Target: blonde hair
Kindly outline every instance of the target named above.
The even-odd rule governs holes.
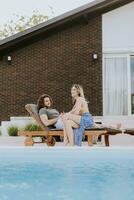
[[[79,97],[83,97],[85,100],[84,90],[83,92],[83,87],[81,85],[77,84],[73,84],[71,88],[71,90],[74,86],[75,87],[79,96]],[[76,101],[73,97],[72,100],[73,104],[75,104],[75,100]]]

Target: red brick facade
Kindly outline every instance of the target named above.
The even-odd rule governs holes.
[[[55,103],[55,107],[60,111],[68,111],[71,107],[70,89],[73,83],[78,83],[82,85],[85,91],[85,95],[90,102],[89,108],[93,115],[102,115],[102,32],[101,27],[102,29],[101,15],[93,18],[87,24],[83,22],[77,23],[65,29],[53,32],[54,33],[42,39],[22,48],[10,53],[12,57],[12,64],[8,65],[5,59],[0,61],[0,121],[7,120],[12,116],[25,116],[27,114],[23,106],[28,103],[35,103],[40,95],[44,93],[47,93],[53,97]],[[92,60],[92,53],[97,52],[100,57],[95,61]]]

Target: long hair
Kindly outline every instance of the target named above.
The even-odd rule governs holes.
[[[47,94],[42,94],[44,95],[41,95],[37,101],[38,110],[40,110],[42,108],[46,107],[44,104],[44,98],[49,98],[51,103],[51,108],[53,104],[53,102],[52,97]]]
[[[83,92],[83,87],[81,85],[77,84],[73,84],[71,88],[71,90],[74,86],[75,87],[79,96],[79,97],[83,97],[85,100],[84,90]],[[74,105],[76,101],[73,97],[72,100],[72,101]]]

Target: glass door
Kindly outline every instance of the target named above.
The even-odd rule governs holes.
[[[130,67],[131,81],[131,114],[134,114],[134,55],[133,55],[131,56],[130,57]]]
[[[127,56],[115,55],[104,56],[104,62],[103,75],[104,79],[103,86],[104,93],[103,97],[104,101],[104,115],[128,115],[128,67],[127,69],[128,63]],[[133,65],[134,63],[134,58],[133,60]]]

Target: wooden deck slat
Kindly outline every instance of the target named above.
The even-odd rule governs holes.
[[[65,135],[63,133],[63,131],[59,131],[55,130],[57,131],[49,131],[48,133],[44,131],[19,131],[18,134],[20,136],[29,136],[33,137],[48,136],[46,135],[53,136],[61,136]],[[99,131],[93,130],[86,130],[85,133],[86,136],[90,134],[91,135],[97,135],[95,134],[99,135],[101,134],[105,134],[108,132],[104,130],[97,130]]]

